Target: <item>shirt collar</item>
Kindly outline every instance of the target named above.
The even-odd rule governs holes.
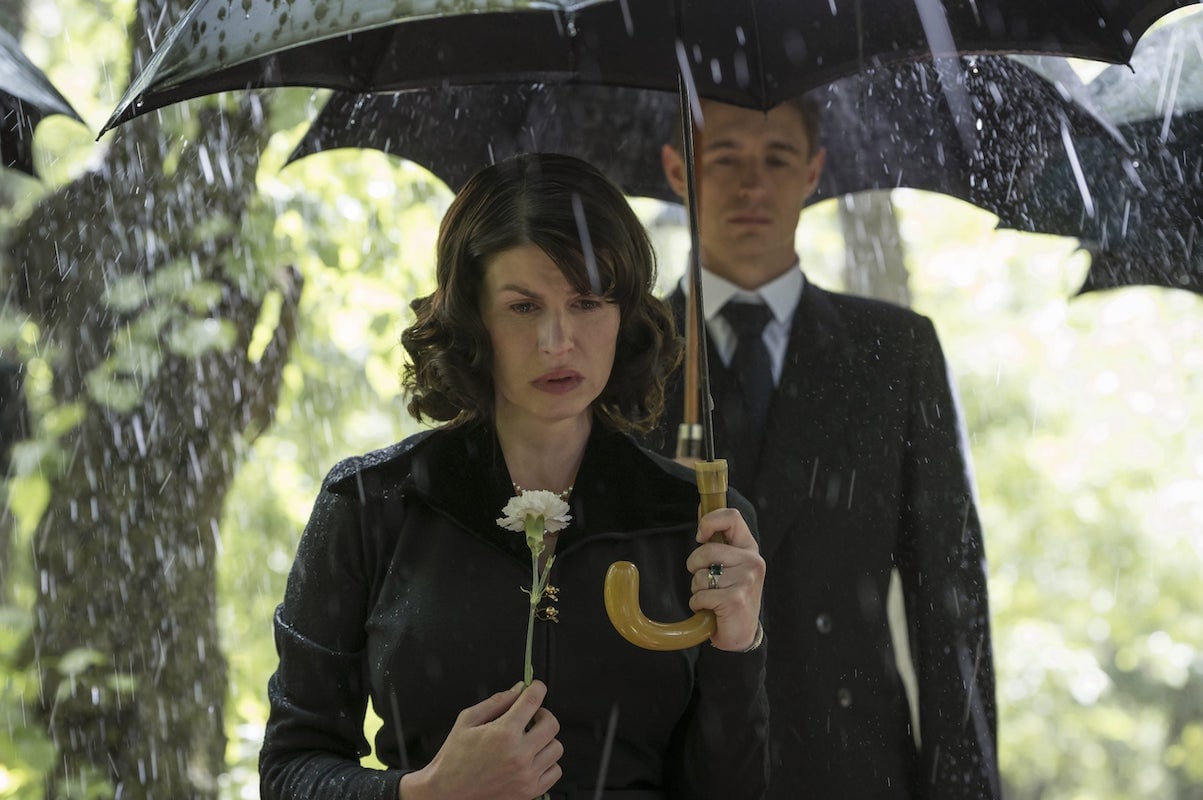
[[[792,266],[781,275],[753,291],[746,290],[702,267],[701,278],[705,318],[710,320],[717,316],[724,305],[731,299],[749,302],[761,302],[769,306],[777,322],[788,322],[796,309],[805,281],[799,262],[795,260]],[[681,279],[681,287],[688,299],[690,293],[689,276],[687,270]]]

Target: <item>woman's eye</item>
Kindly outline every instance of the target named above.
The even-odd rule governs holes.
[[[527,314],[535,311],[537,307],[533,302],[527,301],[519,301],[510,305],[510,309],[516,313],[521,314]]]
[[[583,310],[590,311],[600,309],[610,300],[600,297],[582,297],[577,302],[578,306]]]

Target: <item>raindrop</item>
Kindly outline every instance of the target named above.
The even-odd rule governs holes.
[[[615,703],[611,708],[599,764],[599,771],[593,798],[597,800],[602,800],[607,773],[619,716],[619,708]]]
[[[596,257],[593,249],[581,199],[578,193],[574,192],[572,196],[573,213],[576,221],[586,268],[589,275],[590,287],[594,294],[600,295],[603,290],[596,262]]]
[[[803,36],[798,32],[794,30],[790,30],[785,33],[783,40],[783,44],[786,55],[790,62],[796,66],[800,66],[805,62],[808,50]]]
[[[1087,216],[1094,219],[1095,213],[1094,204],[1082,167],[1079,161],[1067,120],[1061,119],[1061,136],[1076,181],[1082,198]]]
[[[751,81],[751,72],[748,65],[746,53],[741,50],[734,53],[734,58],[733,69],[735,73],[736,81],[740,89],[747,89]]]

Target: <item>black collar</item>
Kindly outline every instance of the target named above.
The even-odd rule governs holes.
[[[327,482],[332,491],[349,494],[358,490],[362,496],[412,493],[469,532],[524,560],[530,560],[522,537],[500,529],[496,522],[514,490],[493,427],[479,423],[423,433],[392,447],[348,462],[336,469]],[[629,538],[694,524],[699,500],[691,471],[639,447],[629,436],[608,429],[598,422],[593,426],[570,501],[571,523],[562,535],[556,551],[561,554],[594,537]]]

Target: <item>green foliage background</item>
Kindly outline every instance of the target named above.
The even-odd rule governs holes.
[[[1203,793],[1203,625],[1198,588],[1203,560],[1203,297],[1143,287],[1073,298],[1088,265],[1071,240],[994,230],[993,216],[948,198],[902,191],[895,193],[917,309],[936,321],[962,396],[986,530],[1000,708],[1000,753],[1009,797],[1055,800],[1202,797]],[[283,167],[323,94],[289,89],[276,94],[286,119],[261,167],[256,229],[273,233],[252,245],[263,263],[296,265],[306,278],[299,333],[275,424],[248,453],[220,525],[222,626],[231,672],[227,798],[257,797],[255,761],[266,714],[265,682],[275,665],[270,623],[309,507],[325,472],[340,458],[390,443],[416,429],[399,394],[400,332],[409,319],[408,301],[431,289],[433,236],[451,193],[419,168],[369,152],[332,152]],[[5,170],[0,179],[12,202],[0,211],[0,226],[10,226],[46,190],[85,169],[104,145],[91,140],[119,95],[128,66],[121,21],[132,5],[101,0],[36,0],[29,12],[25,49],[88,120],[88,127],[53,119],[38,130],[42,184]],[[21,447],[7,496],[17,526],[12,585],[0,611],[0,655],[13,656],[25,634],[37,578],[26,553],[46,491],[38,471],[55,456],[54,433],[70,424],[72,410],[48,407],[34,321],[4,311],[0,316],[0,346],[25,358],[38,438]],[[36,679],[0,663],[0,798],[38,797],[38,775],[54,754],[25,711],[38,691]],[[804,265],[813,281],[840,289],[844,247],[832,202],[805,211],[798,241]],[[635,203],[653,229],[667,286],[684,263],[685,233],[655,203]]]

